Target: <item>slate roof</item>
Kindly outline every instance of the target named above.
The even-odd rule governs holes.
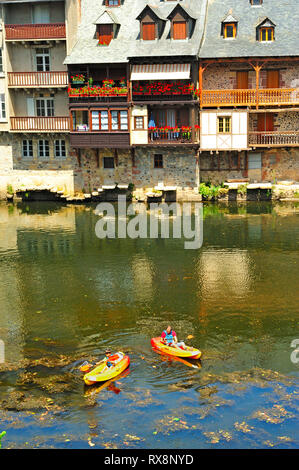
[[[140,57],[154,57],[197,56],[203,34],[207,0],[183,0],[178,3],[196,20],[192,38],[184,40],[173,40],[169,39],[170,31],[170,20],[166,21],[164,30],[161,38],[154,41],[140,41],[140,23],[136,18],[148,4],[156,12],[158,17],[166,19],[173,9],[177,6],[176,2],[153,0],[124,0],[123,6],[110,8],[103,6],[99,0],[82,0],[82,19],[78,29],[77,42],[65,60],[65,64],[100,63],[123,63],[128,62],[129,58]],[[96,29],[95,22],[105,10],[112,10],[117,22],[121,25],[116,38],[112,40],[109,46],[99,46],[95,35]]]
[[[248,57],[287,56],[299,56],[299,34],[298,30],[299,18],[299,0],[263,0],[262,6],[252,6],[248,0],[208,0],[208,11],[206,21],[206,25],[203,42],[200,51],[200,58]],[[275,40],[272,42],[260,42],[256,40],[256,27],[267,18],[275,24]],[[237,37],[233,39],[224,39],[221,35],[221,21],[229,14],[238,19],[238,24]]]

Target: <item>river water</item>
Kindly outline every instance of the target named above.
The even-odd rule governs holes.
[[[298,413],[299,409],[298,364],[291,361],[291,342],[299,336],[298,322],[299,288],[299,203],[228,205],[208,204],[204,206],[203,246],[196,250],[185,250],[183,239],[98,239],[95,235],[95,206],[60,206],[48,203],[0,205],[0,335],[5,347],[5,362],[0,365],[0,431],[7,431],[2,443],[5,448],[201,448],[298,448]],[[132,361],[129,370],[113,382],[90,388],[84,386],[78,367],[86,359],[91,361],[101,357],[107,346],[128,353]],[[202,362],[182,363],[157,354],[151,349],[150,338],[158,335],[170,322],[180,338],[203,351]]]

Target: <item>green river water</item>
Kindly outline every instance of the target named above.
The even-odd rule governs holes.
[[[3,448],[91,448],[298,448],[298,413],[299,409],[298,364],[291,361],[291,342],[299,336],[298,320],[299,290],[299,203],[228,205],[206,204],[204,208],[203,245],[199,250],[184,250],[183,239],[98,239],[95,235],[95,206],[61,206],[46,202],[0,206],[0,337],[5,347],[5,362],[0,365],[0,431],[8,432],[2,442]],[[106,346],[127,352],[132,360],[129,370],[113,382],[102,387],[85,388],[78,366],[85,360],[101,358]],[[196,368],[160,355],[151,349],[150,338],[158,336],[170,322],[180,338],[203,351],[202,362],[195,362]]]

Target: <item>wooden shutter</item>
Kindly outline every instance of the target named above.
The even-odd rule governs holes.
[[[186,33],[187,31],[186,26],[186,22],[184,21],[174,21],[173,24],[173,39],[186,39],[187,34]]]
[[[248,72],[246,71],[238,71],[237,74],[237,89],[248,89]]]
[[[267,71],[267,88],[279,88],[279,71],[277,70],[271,70]]]
[[[111,41],[113,37],[113,25],[107,24],[100,24],[102,25],[98,25],[98,34],[97,32],[99,43],[102,44],[110,44]]]
[[[155,23],[151,23],[145,22],[146,23],[142,23],[142,36],[143,40],[154,40],[155,38]]]
[[[269,131],[269,132],[274,130],[274,117],[273,113],[259,113],[258,116],[258,131],[261,132],[265,131],[265,132]]]

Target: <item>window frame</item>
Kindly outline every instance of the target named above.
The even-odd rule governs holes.
[[[153,165],[154,163],[154,169],[163,169],[164,167],[163,154],[154,154],[154,160]]]
[[[103,169],[106,170],[114,170],[115,168],[115,158],[110,156],[104,156],[103,159]],[[108,160],[113,162],[113,166],[105,166],[105,162],[107,163]]]
[[[125,133],[129,132],[129,116],[128,109],[120,108],[113,108],[109,109],[105,108],[95,108],[90,110],[90,123],[89,127],[91,132],[125,132]],[[92,113],[98,113],[99,115],[99,129],[95,129],[93,128],[92,119]],[[104,112],[107,113],[108,121],[108,128],[106,129],[102,129],[101,114],[99,114]],[[126,129],[121,129],[121,112],[125,112],[126,114]],[[112,119],[112,112],[117,112],[117,121],[118,127],[114,129],[112,127],[113,124]]]
[[[54,157],[58,159],[65,159],[66,157],[66,143],[65,139],[55,139],[54,142]],[[59,153],[58,154],[57,149],[59,149]],[[58,147],[57,145],[58,142]]]
[[[38,142],[38,158],[44,159],[49,158],[50,158],[50,147],[49,140],[47,139],[39,139]],[[45,155],[42,155],[41,152],[41,148],[40,143],[42,143],[42,149],[45,153]]]
[[[259,42],[273,42],[275,39],[275,35],[274,37],[275,30],[273,26],[261,26],[259,29]],[[262,39],[262,35],[265,30],[266,34],[266,39]],[[269,31],[271,31],[271,39],[269,39]]]
[[[23,139],[22,142],[22,158],[31,159],[34,157],[33,148],[33,140],[31,139]],[[26,156],[24,150],[26,150]],[[27,145],[24,145],[25,144]]]
[[[39,97],[35,99],[36,116],[41,117],[54,117],[54,98],[50,97],[51,98],[45,97]],[[39,100],[41,105],[42,101],[44,104],[44,108],[38,104]],[[44,111],[45,114],[44,114],[40,111]],[[48,106],[50,102],[51,106]]]
[[[224,23],[223,28],[223,35],[224,39],[232,39],[236,38],[237,32],[237,24],[235,23]],[[228,36],[227,33],[227,28],[229,27],[233,27],[233,34],[232,36]]]
[[[217,134],[231,134],[232,130],[232,116],[217,116]],[[223,130],[220,130],[220,123],[222,119],[223,121]],[[227,131],[227,123],[229,123],[229,127]]]
[[[144,123],[145,125],[145,121],[144,116],[134,116],[134,130],[144,130],[145,128]],[[141,119],[142,121],[142,127],[138,127],[137,124],[137,119]]]
[[[46,48],[37,48],[35,51],[35,67],[37,72],[49,72],[51,69],[50,53],[50,49]],[[42,63],[40,64],[38,64],[37,59],[40,58],[42,59]],[[42,66],[42,70],[38,70],[38,66],[40,65]],[[49,51],[47,52],[36,52],[40,50],[45,51]],[[46,58],[48,58],[48,62],[47,64]]]
[[[7,122],[6,106],[5,97],[5,93],[0,93],[0,122]]]

